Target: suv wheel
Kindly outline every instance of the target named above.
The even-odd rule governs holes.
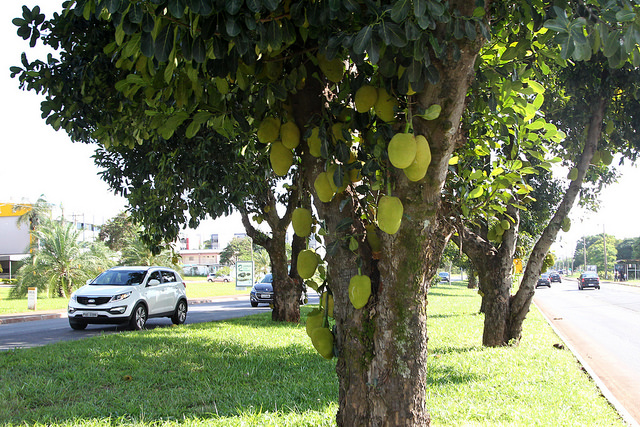
[[[252,307],[256,307],[258,306],[258,302],[252,301],[251,300],[251,305]]]
[[[129,322],[129,325],[132,330],[141,330],[145,327],[147,319],[147,311],[146,307],[142,304],[138,304],[134,309]]]
[[[173,324],[179,325],[184,323],[186,319],[187,311],[187,305],[186,301],[182,300],[180,300],[177,305],[175,309],[175,311],[171,318]]]
[[[87,325],[87,323],[70,319],[69,318],[69,323],[71,328],[75,330],[82,330],[86,329]]]

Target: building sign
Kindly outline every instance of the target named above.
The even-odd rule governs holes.
[[[253,275],[253,261],[236,261],[236,290],[245,290],[252,287],[254,278]]]

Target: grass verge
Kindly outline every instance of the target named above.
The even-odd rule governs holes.
[[[338,392],[334,361],[325,361],[313,349],[302,325],[273,324],[268,313],[231,321],[161,328],[139,332],[129,332],[0,353],[0,425],[7,426],[286,426],[334,426]],[[623,425],[616,413],[599,394],[595,386],[582,372],[570,352],[552,347],[559,341],[534,308],[525,325],[525,338],[518,348],[489,349],[481,347],[482,316],[477,314],[479,298],[475,292],[454,283],[433,288],[429,297],[429,348],[427,404],[436,426],[474,425],[481,426],[510,425]],[[302,307],[304,316],[312,307]]]
[[[249,289],[237,291],[234,283],[207,282],[205,278],[197,279],[185,279],[187,286],[186,290],[188,298],[202,298],[241,294],[249,294]],[[0,314],[7,314],[24,312],[28,312],[27,298],[9,299],[10,287],[0,287]],[[37,311],[66,309],[68,302],[68,298],[49,298],[39,294],[37,301]]]

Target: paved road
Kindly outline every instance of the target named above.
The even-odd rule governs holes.
[[[75,331],[70,328],[67,317],[62,313],[62,317],[43,320],[10,323],[0,325],[0,350],[8,350],[18,348],[25,348],[49,344],[55,342],[73,340],[110,333],[116,333],[127,329],[121,326],[107,325],[89,325],[85,330]],[[255,308],[251,307],[247,295],[234,299],[223,299],[206,303],[190,304],[186,324],[201,323],[241,317],[271,310],[267,305],[261,305]],[[152,318],[147,323],[147,329],[158,327],[169,327],[173,324],[169,318]],[[309,296],[310,303],[318,303],[318,296],[312,291]]]
[[[613,396],[612,403],[621,405],[624,409],[618,408],[628,422],[640,423],[640,289],[608,282],[602,282],[600,290],[590,289],[578,290],[576,280],[564,279],[563,284],[553,283],[551,289],[543,288],[537,289],[534,301],[565,341],[577,354],[583,364],[599,378]]]

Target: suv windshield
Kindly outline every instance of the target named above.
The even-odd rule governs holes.
[[[116,286],[129,285],[133,285],[142,283],[147,272],[146,270],[108,270],[97,277],[90,285],[112,285]]]

